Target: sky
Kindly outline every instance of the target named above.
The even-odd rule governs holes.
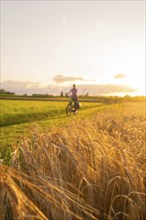
[[[145,95],[145,1],[123,1],[48,1],[30,0],[20,1],[15,1],[1,0],[1,88],[20,94],[45,93],[57,95],[62,91],[67,92],[72,86],[72,84],[76,84],[79,96],[87,93],[90,95],[116,95],[123,96],[127,94],[131,96],[138,95]]]

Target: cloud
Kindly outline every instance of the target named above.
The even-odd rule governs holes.
[[[8,91],[13,92],[14,92],[17,94],[25,94],[25,93],[29,95],[34,94],[45,94],[60,95],[61,90],[62,91],[65,93],[65,92],[69,92],[72,87],[72,83],[70,86],[66,87],[60,85],[56,85],[50,84],[52,85],[47,85],[43,87],[37,82],[28,82],[10,81],[5,81],[1,83],[1,88],[3,88]],[[126,85],[106,84],[105,85],[101,84],[78,84],[77,87],[78,91],[78,95],[82,95],[88,93],[90,94],[88,95],[95,95],[99,96],[110,95],[117,95],[122,93],[123,95],[128,94],[130,94],[134,92],[137,92],[138,90],[134,88],[132,88]]]
[[[81,80],[85,81],[86,80],[81,77],[66,76],[62,75],[57,75],[53,78],[53,82],[54,81],[57,83],[61,83],[70,81],[74,81]]]
[[[101,84],[96,84],[88,85],[90,84],[84,85],[86,84],[79,86],[80,90],[81,91],[85,90],[85,93],[89,93],[89,95],[118,95],[118,93],[126,93],[124,94],[135,92],[137,91],[137,89],[129,87],[129,86],[124,85],[108,84],[103,85]]]
[[[34,90],[38,90],[39,86],[39,83],[35,82],[25,82],[15,81],[7,80],[9,81],[5,81],[1,83],[1,88],[3,88],[9,91],[14,92],[19,94],[20,92],[21,94],[26,92],[26,91],[30,92],[28,91]]]
[[[1,88],[3,88],[8,91],[13,92],[15,92],[15,94],[19,94],[21,95],[25,94],[25,93],[29,95],[34,94],[47,94],[45,93],[52,94],[59,94],[60,90],[60,88],[59,88],[55,86],[55,87],[51,85],[47,85],[42,87],[42,84],[37,82],[24,82],[8,80],[9,81],[5,81],[1,83],[0,84],[1,84]]]
[[[119,79],[126,78],[126,75],[121,73],[117,74],[113,77],[116,79]]]

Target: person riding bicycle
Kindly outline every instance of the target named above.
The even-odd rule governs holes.
[[[78,102],[77,91],[76,86],[77,85],[73,84],[73,88],[69,91],[68,96],[71,92],[71,97],[70,95],[71,99],[69,104],[73,104],[71,103],[74,102],[74,106],[76,110],[78,107]]]

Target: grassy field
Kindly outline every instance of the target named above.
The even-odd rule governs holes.
[[[47,129],[61,125],[67,123],[72,119],[67,118],[66,115],[65,109],[66,109],[67,102],[47,101],[42,101],[22,100],[0,100],[0,104],[1,108],[0,113],[0,143],[1,147],[0,148],[0,152],[3,156],[6,152],[5,151],[9,149],[10,150],[14,142],[19,142],[22,136],[26,136],[28,132],[28,128],[33,125],[38,126],[43,129]],[[89,103],[84,102],[79,113],[80,117],[89,114],[89,109],[91,113],[93,110],[97,111],[96,107],[100,107],[100,103]]]
[[[126,103],[119,105],[112,105],[100,108],[95,107],[87,110],[81,115],[59,126],[55,126],[44,131],[37,126],[33,124],[28,128],[27,134],[22,137],[20,142],[13,144],[11,158],[9,166],[1,164],[0,169],[0,196],[1,194],[0,207],[1,219],[13,220],[20,219],[63,220],[61,219],[82,220],[146,220],[146,177],[145,142],[146,138],[145,133],[146,122],[145,111],[145,103]]]

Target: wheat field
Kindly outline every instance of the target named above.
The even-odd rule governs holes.
[[[111,106],[86,118],[82,119],[75,117],[73,121],[63,127],[56,128],[43,132],[39,128],[32,125],[28,130],[29,136],[24,137],[19,144],[12,145],[11,165],[7,166],[2,163],[0,165],[0,220],[14,220],[37,219],[44,220],[48,219],[53,220],[107,220],[146,220],[146,162],[145,141],[146,137],[145,132],[146,125],[145,110],[145,103],[126,103],[116,106]]]

